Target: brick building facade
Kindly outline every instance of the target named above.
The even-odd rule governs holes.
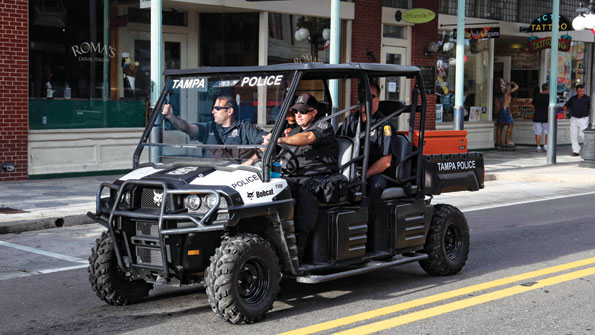
[[[28,162],[28,81],[28,0],[0,0],[0,117],[0,165],[5,162],[15,164],[16,170],[11,173],[0,170],[0,182],[27,179]]]
[[[382,43],[382,1],[376,0],[355,0],[355,17],[352,26],[352,49],[351,58],[352,62],[369,62],[382,63],[381,55]],[[425,55],[426,46],[431,42],[436,41],[438,33],[438,19],[435,19],[430,22],[423,24],[417,24],[412,27],[411,49],[411,65],[424,66],[436,66],[437,55]],[[427,100],[426,129],[433,130],[436,125],[436,94],[428,94]],[[420,0],[415,2],[415,8],[424,8],[432,10],[434,13],[438,13],[439,7],[439,2],[435,0]],[[352,104],[357,103],[357,84],[353,84],[351,88]],[[435,83],[425,83],[426,87]]]

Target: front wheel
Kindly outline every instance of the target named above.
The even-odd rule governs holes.
[[[111,235],[107,232],[103,232],[100,238],[96,240],[96,244],[92,249],[92,253],[89,259],[89,265],[88,269],[90,282],[93,290],[100,299],[112,305],[125,305],[137,303],[145,297],[152,288],[152,285],[142,280],[128,280],[118,266]]]
[[[452,275],[458,273],[464,266],[468,257],[470,243],[469,232],[467,221],[462,212],[455,207],[450,205],[441,204],[434,206],[434,211],[426,243],[423,250],[429,257],[428,259],[420,262],[421,267],[428,273],[432,275]]]
[[[257,235],[251,234],[239,234],[232,237],[226,237],[212,258],[205,277],[206,289],[209,302],[214,312],[224,320],[233,324],[251,323],[261,320],[269,309],[270,310],[279,290],[281,277],[278,257],[268,241]]]

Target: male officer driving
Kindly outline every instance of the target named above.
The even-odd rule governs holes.
[[[301,94],[290,109],[295,113],[297,126],[291,130],[286,137],[279,137],[277,142],[295,147],[295,152],[299,166],[296,177],[285,177],[296,200],[294,220],[296,231],[299,259],[303,258],[309,234],[314,230],[317,220],[319,207],[319,202],[314,194],[308,181],[318,177],[325,178],[338,172],[338,162],[339,146],[330,122],[317,120],[318,112],[317,108],[318,104],[316,98],[308,94]]]

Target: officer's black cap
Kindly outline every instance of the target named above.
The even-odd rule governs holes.
[[[292,110],[301,111],[305,111],[310,109],[311,108],[316,109],[318,105],[317,101],[315,97],[309,94],[303,94],[297,97],[295,104],[291,107]]]

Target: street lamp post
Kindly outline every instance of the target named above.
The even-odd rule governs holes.
[[[591,64],[591,101],[590,116],[591,126],[584,130],[584,143],[581,152],[582,159],[578,166],[595,168],[595,95],[595,43],[591,50],[592,58],[593,60]],[[578,15],[573,20],[572,25],[574,29],[578,31],[587,29],[592,31],[595,36],[595,0],[590,0],[588,6],[585,7],[583,1],[579,2]]]

